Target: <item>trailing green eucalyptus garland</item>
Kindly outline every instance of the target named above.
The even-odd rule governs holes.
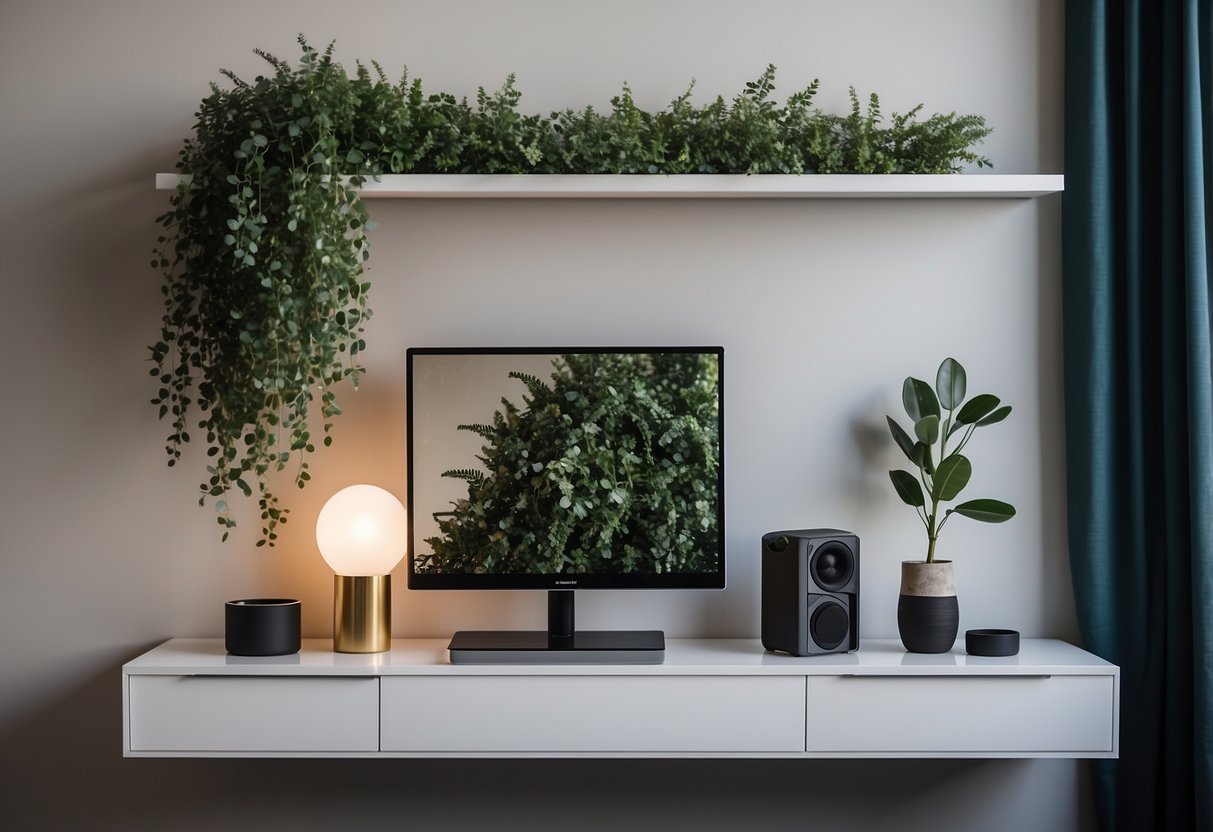
[[[367,256],[367,213],[355,190],[362,178],[339,179],[339,174],[357,173],[362,160],[348,138],[361,129],[358,80],[349,78],[327,53],[322,57],[306,46],[297,69],[264,53],[277,72],[250,85],[228,74],[235,86],[227,91],[214,86],[197,114],[196,134],[182,149],[178,169],[190,177],[172,198],[172,209],[158,219],[167,231],[160,237],[153,264],[164,273],[165,314],[160,339],[151,349],[160,388],[152,403],[173,420],[167,446],[170,467],[178,461],[194,426],[205,434],[208,462],[199,503],[213,497],[225,541],[234,525],[227,498],[234,487],[248,497],[257,491],[263,524],[258,545],[272,544],[288,514],[266,483],[271,471],[282,471],[295,456],[294,482],[302,488],[310,478],[306,456],[316,449],[307,414],[318,393],[325,445],[330,444],[331,419],[340,413],[334,386],[346,378],[356,384],[361,368],[354,357],[363,349],[362,326],[369,313],[361,265]],[[199,422],[189,422],[192,404],[203,414]]]
[[[703,107],[691,102],[691,87],[659,113],[640,110],[626,84],[606,114],[589,107],[541,116],[518,113],[519,93],[512,74],[496,93],[480,90],[473,103],[444,92],[426,94],[417,78],[390,82],[377,62],[350,75],[333,58],[333,44],[319,53],[301,36],[302,56],[295,66],[257,49],[273,70],[249,83],[224,70],[231,88],[214,85],[199,107],[194,136],[185,142],[176,168],[184,176],[167,212],[151,265],[162,273],[165,310],[160,339],[150,348],[159,390],[151,402],[173,426],[165,447],[173,466],[197,429],[205,438],[208,462],[199,502],[213,498],[225,541],[235,523],[227,502],[232,488],[259,499],[263,531],[257,545],[273,544],[288,514],[266,482],[294,461],[293,480],[302,489],[310,477],[307,460],[317,440],[307,418],[318,395],[324,445],[330,445],[332,418],[340,413],[334,388],[345,379],[357,384],[364,322],[370,314],[362,266],[369,255],[367,211],[356,191],[366,178],[388,173],[573,173],[584,174],[785,173],[944,173],[991,163],[972,149],[991,132],[981,116],[948,114],[919,119],[920,106],[885,120],[875,93],[864,108],[853,89],[849,115],[831,115],[812,107],[817,81],[780,104],[773,99],[775,67],[769,67],[730,102],[720,96]]]

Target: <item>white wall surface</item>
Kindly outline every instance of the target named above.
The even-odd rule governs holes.
[[[119,664],[168,636],[222,635],[222,601],[265,594],[302,598],[305,635],[331,633],[331,576],[313,545],[314,518],[328,495],[356,480],[404,492],[404,348],[422,344],[721,343],[726,349],[727,591],[584,593],[577,602],[581,627],[662,627],[671,636],[758,636],[758,538],[774,528],[823,525],[853,529],[862,537],[862,637],[894,637],[899,560],[923,555],[921,525],[894,497],[885,472],[899,460],[883,426],[907,373],[930,378],[945,354],[964,362],[973,385],[1015,405],[1012,419],[974,439],[972,495],[1009,499],[1020,515],[1001,528],[958,520],[946,529],[940,556],[956,558],[963,628],[1016,627],[1027,636],[1075,637],[1065,541],[1059,338],[1059,201],[375,201],[368,373],[358,392],[343,389],[334,446],[315,457],[312,486],[300,493],[281,483],[293,514],[275,551],[256,550],[253,507],[228,545],[195,496],[204,461],[199,449],[168,470],[145,359],[160,322],[159,278],[146,263],[168,195],[151,190],[152,173],[171,170],[197,104],[222,66],[250,78],[263,68],[254,46],[294,60],[298,31],[320,46],[335,37],[341,62],[377,59],[393,75],[405,64],[431,88],[469,95],[516,72],[525,111],[607,104],[626,80],[643,108],[660,108],[696,78],[698,96],[731,95],[775,62],[781,95],[821,78],[820,106],[844,110],[848,85],[880,93],[885,110],[982,112],[996,131],[983,147],[1001,173],[1061,171],[1061,4],[1049,0],[551,1],[183,2],[53,0],[0,6],[0,286],[0,332],[7,361],[0,444],[0,816],[23,827],[240,828],[285,817],[296,828],[324,828],[341,818],[374,828],[411,820],[433,828],[536,828],[560,814],[563,828],[649,828],[681,821],[707,829],[776,828],[813,819],[815,828],[1069,829],[1090,824],[1083,765],[1069,761],[818,763],[716,762],[417,763],[183,762],[120,759]],[[460,627],[541,627],[545,605],[536,593],[407,593],[398,577],[394,634],[443,636]]]

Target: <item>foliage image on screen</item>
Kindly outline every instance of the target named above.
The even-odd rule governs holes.
[[[417,571],[443,574],[648,575],[715,572],[719,566],[718,502],[719,498],[720,433],[718,356],[704,353],[568,353],[552,360],[549,378],[513,369],[506,374],[518,388],[518,395],[501,397],[499,408],[480,423],[458,425],[457,430],[471,432],[483,440],[475,467],[452,467],[441,475],[466,481],[467,495],[434,515],[440,534],[425,538],[433,553],[418,554]]]

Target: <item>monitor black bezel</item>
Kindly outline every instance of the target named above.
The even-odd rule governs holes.
[[[408,535],[408,589],[540,589],[723,589],[725,585],[725,500],[724,349],[720,346],[578,346],[464,347],[411,347],[406,350],[407,509],[410,520],[415,516],[413,454],[414,433],[413,403],[414,357],[431,355],[536,355],[638,353],[690,353],[715,355],[718,363],[718,424],[720,447],[717,488],[718,495],[717,520],[719,535],[718,568],[714,572],[655,575],[631,575],[615,574],[593,575],[490,574],[486,575],[418,573],[415,569],[415,553],[414,524],[410,521]]]

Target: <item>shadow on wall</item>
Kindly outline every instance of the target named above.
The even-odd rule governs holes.
[[[83,829],[291,829],[608,830],[686,829],[713,830],[922,830],[1021,830],[1024,817],[1034,817],[1037,831],[1093,829],[1093,818],[1072,815],[1072,806],[1089,807],[1086,778],[1084,765],[1070,760],[880,760],[246,760],[125,759],[121,755],[120,665],[113,665],[61,699],[36,712],[0,740],[0,808],[6,829]]]

